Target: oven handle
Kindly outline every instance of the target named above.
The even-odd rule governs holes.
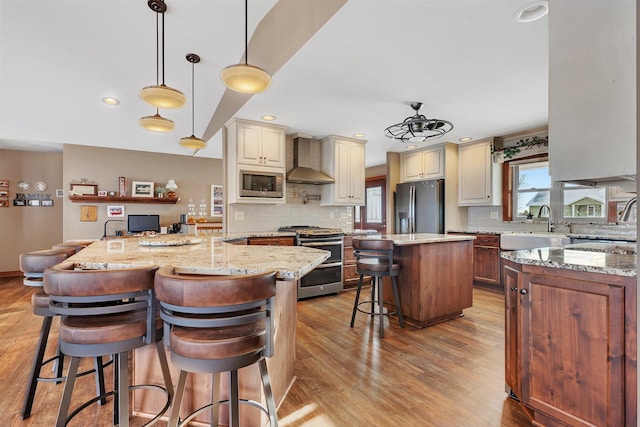
[[[325,241],[321,242],[301,242],[300,245],[303,246],[313,247],[324,246],[337,245],[341,245],[344,243],[341,241]]]
[[[333,267],[340,267],[342,266],[342,262],[335,262],[333,263],[321,264],[314,268],[318,269],[321,269]]]

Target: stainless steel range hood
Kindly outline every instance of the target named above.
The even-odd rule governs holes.
[[[293,139],[293,168],[288,171],[286,175],[287,182],[319,185],[324,184],[329,184],[335,182],[334,178],[310,167],[309,156],[310,158],[310,139],[305,137],[298,136]]]

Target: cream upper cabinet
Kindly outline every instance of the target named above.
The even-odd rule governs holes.
[[[264,204],[286,204],[286,183],[284,178],[286,174],[286,161],[285,157],[286,137],[286,127],[274,125],[266,125],[262,123],[241,119],[233,118],[227,122],[223,139],[223,158],[225,166],[225,201],[230,204],[237,203]],[[241,194],[242,180],[240,175],[242,170],[258,174],[263,173],[268,176],[281,176],[283,197],[263,197]]]
[[[335,184],[326,184],[321,186],[321,205],[364,205],[365,201],[365,147],[366,141],[333,136],[322,139],[322,171],[335,179]]]
[[[458,189],[458,204],[461,206],[484,205],[501,205],[501,165],[492,163],[492,149],[493,139],[488,139],[466,144],[459,145],[458,150],[459,170]]]
[[[235,120],[237,140],[237,163],[240,164],[284,168],[286,164],[285,154],[286,140],[285,128],[239,120]]]
[[[564,0],[550,2],[549,23],[549,170],[552,180],[584,183],[588,185],[622,185],[635,191],[637,123],[637,104],[636,1],[611,2],[592,0]]]
[[[401,182],[435,179],[444,177],[444,146],[439,146],[401,154]]]

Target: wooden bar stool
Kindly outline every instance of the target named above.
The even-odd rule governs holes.
[[[64,355],[57,348],[56,355],[48,359],[44,359],[50,331],[54,314],[49,309],[49,297],[42,288],[43,282],[43,273],[46,268],[62,262],[67,258],[75,253],[73,248],[43,250],[20,254],[19,259],[19,267],[24,276],[23,285],[35,287],[35,291],[31,298],[33,313],[43,318],[40,332],[30,372],[21,412],[21,418],[25,419],[30,417],[38,382],[54,382],[59,383],[64,381],[63,372]],[[41,376],[42,367],[53,362],[54,366],[55,377],[47,377]]]
[[[153,292],[154,276],[157,266],[116,269],[92,270],[81,270],[72,262],[65,262],[46,269],[44,275],[44,290],[49,294],[51,311],[62,316],[59,331],[61,350],[65,355],[72,356],[56,423],[57,427],[64,426],[83,409],[105,397],[114,395],[114,424],[124,427],[129,426],[129,389],[145,388],[163,392],[167,398],[165,406],[147,425],[155,423],[168,409],[173,393],[173,387],[161,338],[162,332],[157,315],[157,305]],[[113,354],[114,366],[114,390],[85,402],[69,414],[69,408],[79,364],[81,357],[95,357]],[[150,384],[129,386],[128,362],[130,351],[150,344],[155,344],[166,387]]]
[[[239,276],[185,275],[177,274],[173,267],[167,266],[157,270],[155,281],[156,296],[160,302],[161,317],[165,324],[164,342],[171,349],[171,362],[181,370],[170,416],[168,427],[183,426],[208,408],[211,412],[211,425],[218,425],[218,408],[220,404],[229,404],[229,427],[239,427],[239,404],[246,404],[256,407],[269,416],[270,427],[277,427],[278,423],[276,409],[265,359],[273,355],[273,319],[271,315],[275,291],[275,272]],[[195,373],[212,373],[214,378],[212,403],[206,405],[180,420],[179,415],[188,372]],[[256,401],[238,398],[238,370],[258,362],[266,405]],[[219,373],[229,371],[229,399],[219,401]]]
[[[372,239],[353,237],[352,242],[359,279],[350,326],[353,327],[357,310],[372,317],[379,316],[379,323],[380,337],[384,339],[384,317],[393,314],[397,314],[400,326],[404,328],[404,324],[396,279],[400,269],[399,264],[393,262],[393,253],[394,245],[392,240],[380,239]],[[372,276],[372,292],[370,301],[359,301],[364,276]],[[383,295],[383,277],[391,277],[395,304],[384,302]],[[364,304],[370,304],[370,309],[366,310],[359,307]],[[385,306],[394,310],[385,312]],[[378,313],[374,308],[378,303]]]

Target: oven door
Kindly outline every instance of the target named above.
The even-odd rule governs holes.
[[[324,261],[324,264],[339,263],[341,264],[343,260],[343,242],[341,237],[338,241],[334,237],[332,238],[318,239],[300,238],[300,245],[310,247],[317,249],[324,250],[331,252],[330,257]]]
[[[313,270],[300,279],[300,287],[303,288],[330,284],[335,283],[342,283],[342,263],[333,263],[331,264],[322,264],[318,266]]]

